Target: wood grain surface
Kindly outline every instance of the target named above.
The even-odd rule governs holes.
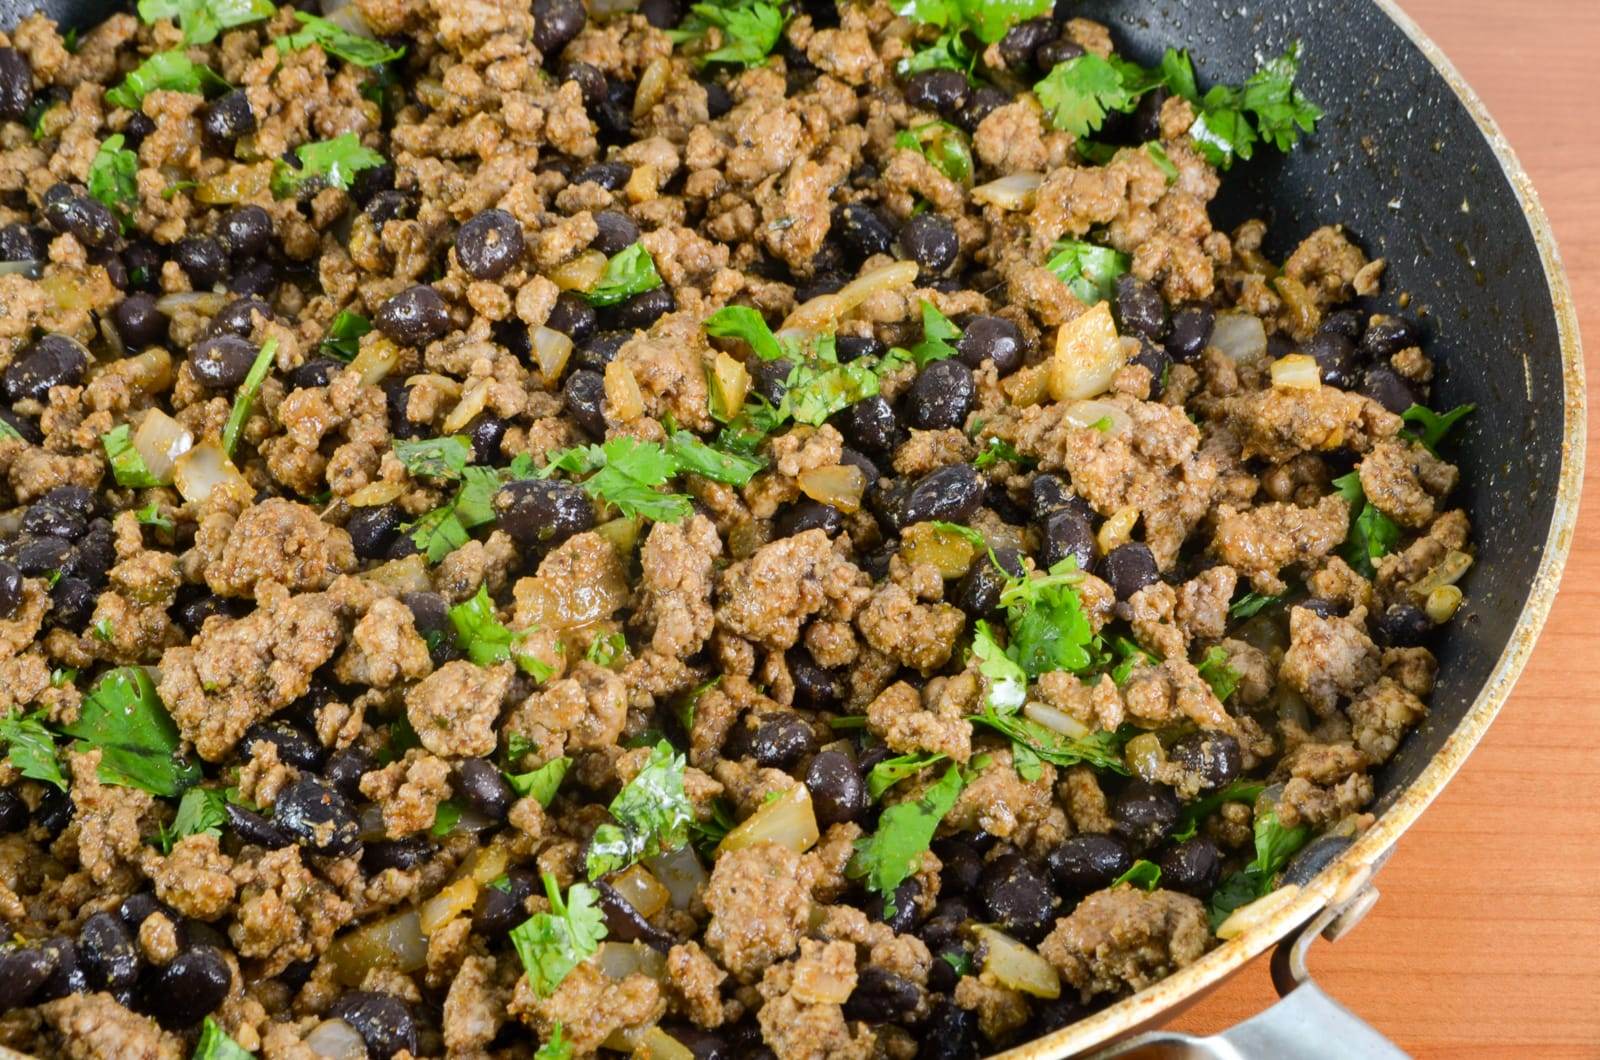
[[[1600,622],[1600,464],[1593,416],[1584,507],[1560,594],[1534,656],[1510,701],[1464,769],[1403,839],[1377,881],[1383,897],[1366,920],[1345,940],[1313,950],[1312,970],[1323,987],[1417,1057],[1600,1057],[1600,645],[1595,642]],[[1600,79],[1600,0],[1400,0],[1484,99],[1523,162],[1552,220],[1591,352],[1587,360],[1590,410],[1600,406],[1600,153],[1591,101]],[[1194,1033],[1212,1033],[1255,1013],[1274,999],[1264,962],[1259,961],[1176,1021]]]

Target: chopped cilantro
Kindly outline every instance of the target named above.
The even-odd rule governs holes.
[[[592,305],[599,307],[614,305],[634,296],[661,286],[662,281],[657,271],[652,257],[643,244],[636,242],[609,258],[600,278],[585,296]]]
[[[1229,665],[1229,653],[1219,645],[1213,645],[1197,665],[1197,672],[1208,684],[1219,701],[1225,702],[1237,689],[1240,681],[1240,674]]]
[[[472,444],[466,436],[457,435],[428,439],[395,441],[394,448],[395,455],[412,475],[451,480],[458,480],[472,459]]]
[[[0,418],[0,440],[9,440],[26,441],[14,425],[3,418]]]
[[[1259,781],[1237,780],[1202,798],[1183,806],[1178,825],[1171,838],[1173,842],[1183,842],[1197,834],[1199,823],[1227,802],[1240,802],[1253,804],[1265,788],[1265,784]]]
[[[271,368],[278,344],[276,338],[269,338],[263,343],[244,381],[237,392],[222,434],[221,442],[225,455],[231,458],[236,447],[239,435],[248,417],[255,399]]]
[[[675,753],[670,743],[662,740],[652,748],[648,761],[635,777],[624,786],[608,807],[616,823],[606,823],[596,829],[588,850],[586,865],[589,880],[623,869],[645,857],[651,857],[682,847],[688,840],[688,828],[695,815],[684,790],[685,757]]]
[[[902,59],[897,63],[896,72],[902,77],[932,69],[950,69],[965,73],[970,77],[977,60],[977,53],[968,43],[963,33],[959,29],[942,33],[934,43],[917,51],[909,57]]]
[[[561,1021],[555,1020],[550,1035],[539,1047],[534,1056],[534,1060],[571,1060],[573,1053],[571,1044],[564,1036]]]
[[[619,631],[614,631],[594,637],[585,654],[585,659],[598,666],[609,669],[625,657],[627,646],[625,635]]]
[[[944,753],[918,752],[884,759],[873,766],[868,775],[868,793],[873,800],[877,800],[894,785],[946,759]]]
[[[621,436],[607,440],[603,445],[588,445],[550,453],[545,475],[561,470],[578,475],[588,475],[579,483],[591,496],[612,504],[627,517],[644,517],[660,522],[679,522],[693,513],[688,495],[661,492],[656,488],[668,482],[677,471],[678,463],[660,444]]]
[[[207,789],[196,786],[190,788],[183,794],[172,827],[162,827],[157,835],[157,842],[164,853],[170,853],[173,845],[180,839],[190,835],[209,834],[220,838],[223,826],[227,823],[226,800],[223,792],[215,789]]]
[[[1128,272],[1131,262],[1128,256],[1110,248],[1080,241],[1061,241],[1053,248],[1055,252],[1045,266],[1048,270],[1069,287],[1078,300],[1089,306],[1111,299],[1114,295],[1116,279]]]
[[[385,160],[380,154],[362,145],[356,134],[347,133],[332,139],[307,143],[298,147],[294,153],[301,164],[298,169],[281,160],[275,163],[270,187],[275,198],[286,198],[297,194],[309,184],[316,181],[348,191],[356,175],[361,171],[383,165]]]
[[[1402,432],[1404,436],[1418,442],[1436,454],[1438,446],[1453,426],[1476,409],[1474,404],[1460,405],[1444,413],[1436,413],[1422,405],[1412,404],[1402,415],[1402,421],[1415,424],[1420,428],[1420,433]]]
[[[1177,167],[1172,161],[1162,144],[1158,141],[1149,141],[1144,146],[1144,150],[1163,174],[1168,184],[1174,184],[1179,178],[1179,172]]]
[[[1162,874],[1159,865],[1140,857],[1135,861],[1130,868],[1112,882],[1111,886],[1127,884],[1149,891],[1155,890],[1159,883]]]
[[[970,183],[974,167],[970,149],[964,133],[955,126],[943,121],[932,121],[912,127],[897,134],[894,143],[896,148],[916,151],[924,156],[942,174],[958,184]]]
[[[140,18],[147,23],[170,18],[182,29],[184,45],[203,44],[213,41],[221,31],[271,17],[277,10],[268,0],[139,0],[137,7]]]
[[[436,838],[442,838],[447,836],[454,830],[462,815],[464,807],[458,802],[452,799],[443,801],[437,804],[433,823],[430,828],[430,834]]]
[[[747,343],[761,360],[775,360],[783,357],[783,350],[767,324],[758,311],[750,307],[734,305],[722,308],[706,318],[703,325],[707,334],[716,337],[728,337],[741,339]]]
[[[916,871],[939,823],[955,804],[964,784],[961,770],[953,764],[940,779],[923,791],[917,799],[900,802],[885,809],[873,834],[856,841],[854,853],[847,868],[848,876],[863,880],[868,890],[883,897],[886,917],[895,913],[895,892],[901,883]]]
[[[1366,499],[1358,472],[1353,471],[1333,480],[1333,484],[1350,505],[1352,516],[1351,527],[1341,554],[1352,568],[1370,580],[1375,576],[1375,561],[1391,552],[1400,539],[1400,530],[1393,520],[1375,507]]]
[[[574,967],[594,954],[607,933],[604,916],[598,907],[598,893],[587,884],[574,883],[563,900],[557,880],[546,871],[541,877],[551,908],[549,912],[536,914],[510,932],[511,941],[523,965],[530,986],[538,997],[550,997]]]
[[[698,56],[701,63],[723,63],[748,67],[762,65],[779,41],[786,19],[784,6],[759,0],[714,0],[691,5],[690,11],[677,28],[667,33],[674,43],[686,43],[702,40],[712,26],[721,30],[722,46]]]
[[[200,768],[179,758],[180,737],[147,672],[141,667],[122,667],[107,672],[84,699],[77,722],[61,727],[64,734],[77,738],[79,749],[98,748],[102,753],[99,771],[101,782],[138,788],[162,797],[175,797],[200,779]]]
[[[163,481],[150,471],[143,457],[132,444],[130,426],[124,423],[102,435],[101,440],[115,480],[119,486],[127,488],[147,488],[162,485]]]
[[[51,784],[65,792],[69,787],[57,754],[54,735],[43,724],[41,712],[28,716],[12,714],[0,718],[0,741],[6,745],[8,762],[25,777]]]
[[[973,966],[971,957],[963,948],[943,951],[939,956],[954,970],[958,977],[963,977],[971,974]]]
[[[232,1038],[214,1018],[207,1016],[202,1024],[202,1031],[197,1041],[191,1060],[251,1060],[252,1054],[241,1046]]]
[[[1022,707],[1026,699],[1028,677],[1021,666],[1008,655],[995,639],[987,622],[981,619],[975,625],[971,653],[980,660],[979,671],[986,681],[985,708],[1004,715],[1013,714]]]
[[[711,819],[707,821],[692,820],[689,825],[689,832],[692,844],[702,857],[709,861],[714,858],[716,849],[727,835],[737,824],[732,812],[725,799],[717,798],[711,802]]]
[[[738,487],[744,486],[763,467],[763,462],[747,455],[719,450],[705,444],[690,432],[681,429],[671,432],[666,445],[666,453],[675,463],[679,473],[689,473]]]
[[[553,800],[573,760],[568,757],[559,757],[527,773],[514,774],[504,773],[507,782],[518,796],[535,798],[543,807],[548,807]]]
[[[953,343],[961,338],[963,332],[928,300],[922,300],[920,306],[924,338],[908,351],[917,368],[921,369],[934,362],[955,356],[958,352]]]
[[[453,628],[455,644],[478,666],[492,666],[508,660],[514,661],[518,668],[540,681],[548,679],[552,672],[548,664],[531,655],[516,651],[512,646],[526,634],[509,630],[496,617],[494,604],[484,584],[472,598],[450,608],[447,614]]]
[[[1277,875],[1292,857],[1309,839],[1309,829],[1303,825],[1288,829],[1280,823],[1275,808],[1257,812],[1254,823],[1254,842],[1256,857],[1242,870],[1224,879],[1211,897],[1210,918],[1213,931],[1236,909],[1266,895],[1273,889]]]
[[[1282,601],[1283,595],[1273,595],[1248,592],[1229,606],[1229,617],[1236,619],[1246,619],[1254,616],[1263,610]]]
[[[509,470],[469,466],[461,474],[462,484],[453,497],[443,505],[425,514],[407,528],[412,540],[427,557],[430,563],[438,563],[451,552],[465,544],[470,539],[469,530],[494,521],[493,497],[507,478],[527,478],[532,474],[531,466],[514,463]]]
[[[999,732],[1038,758],[1057,766],[1068,766],[1084,764],[1125,775],[1128,771],[1123,759],[1122,747],[1136,730],[1096,731],[1080,739],[1074,739],[1025,717],[998,713],[987,707],[982,713],[970,716],[969,720]]]
[[[359,340],[372,329],[372,324],[364,315],[347,310],[342,310],[335,316],[321,345],[322,350],[337,359],[347,363],[354,358],[359,348]]]
[[[1014,578],[1001,593],[1001,604],[1006,607],[1011,640],[1008,653],[1032,679],[1048,671],[1065,670],[1076,673],[1086,670],[1094,661],[1095,635],[1074,586],[1083,577],[1070,557],[1058,564],[1045,576]]]
[[[1101,128],[1108,113],[1132,111],[1139,97],[1127,83],[1122,69],[1108,60],[1093,54],[1084,54],[1054,67],[1047,76],[1034,86],[1034,92],[1055,127],[1085,138]]]
[[[152,91],[164,90],[203,95],[206,89],[226,90],[231,86],[213,71],[201,64],[196,64],[181,51],[174,50],[153,54],[125,77],[121,84],[105,93],[105,100],[112,105],[138,111],[144,98]]]
[[[941,28],[969,30],[985,44],[997,43],[1012,26],[1021,21],[1050,14],[1053,9],[1053,0],[897,0],[894,6],[895,13],[917,22]]]
[[[997,437],[990,437],[982,451],[974,461],[974,467],[979,470],[985,470],[1003,461],[1013,463],[1023,467],[1027,466],[1029,460],[1008,443]]]
[[[294,16],[305,28],[295,33],[277,38],[273,42],[279,53],[303,49],[315,43],[328,53],[357,66],[372,67],[401,58],[405,52],[404,47],[392,48],[377,39],[360,36],[329,20],[300,11],[294,11]]]
[[[90,164],[87,181],[88,193],[112,210],[126,229],[138,200],[137,174],[138,158],[134,151],[124,148],[124,136],[119,133],[106,138],[99,146]]]

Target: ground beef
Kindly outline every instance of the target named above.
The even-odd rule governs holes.
[[[811,899],[799,876],[799,856],[787,848],[773,843],[759,843],[718,857],[705,893],[705,906],[712,916],[705,932],[705,945],[724,967],[740,981],[751,982],[774,962],[795,952],[811,911]]]
[[[187,1054],[182,1039],[161,1030],[154,1020],[130,1012],[108,993],[94,993],[64,997],[41,1006],[41,1014],[57,1038],[58,1055],[75,1060],[179,1060]]]
[[[1379,671],[1378,650],[1365,632],[1360,611],[1346,617],[1325,618],[1303,607],[1294,607],[1290,614],[1290,645],[1281,662],[1279,677],[1290,687],[1301,693],[1319,715],[1328,716],[1341,697],[1349,697],[1376,679]]]
[[[712,1028],[722,1025],[727,1017],[727,1009],[720,995],[720,989],[727,976],[696,942],[691,942],[671,947],[666,962],[667,981],[675,1008],[699,1027]]]
[[[385,689],[402,680],[417,680],[428,675],[432,667],[426,642],[416,631],[412,611],[399,601],[385,598],[375,601],[364,616],[353,626],[347,647],[335,662],[335,674],[342,682]]]
[[[216,560],[207,564],[205,571],[207,584],[220,595],[236,596],[257,594],[258,583],[268,580],[286,587],[293,593],[326,589],[336,576],[354,568],[354,555],[348,534],[341,529],[322,522],[310,507],[274,498],[244,510],[226,530],[226,539]],[[201,535],[208,538],[217,532],[212,522],[223,517],[213,516],[202,526]]]
[[[608,1036],[621,1029],[644,1027],[656,1021],[665,1012],[666,1002],[660,985],[652,978],[636,973],[619,980],[612,979],[590,962],[575,967],[549,998],[537,998],[524,976],[517,980],[508,1012],[534,1028],[547,1041],[558,1023],[575,1054],[592,1054]]]
[[[1400,683],[1388,677],[1383,677],[1356,696],[1347,708],[1354,741],[1371,762],[1381,764],[1392,756],[1404,734],[1426,715],[1426,707],[1420,698]]]
[[[627,718],[627,695],[623,681],[616,673],[587,661],[580,661],[570,677],[554,682],[532,694],[509,715],[504,730],[528,740],[532,748],[529,761],[536,765],[576,751],[605,749],[613,745],[620,735]]]
[[[443,1007],[442,1035],[446,1046],[451,1052],[466,1052],[482,1049],[490,1043],[500,1028],[508,998],[495,986],[494,977],[495,962],[492,958],[469,956],[463,961],[460,970],[451,983]]]
[[[779,650],[794,646],[805,618],[818,613],[845,621],[852,619],[870,595],[866,576],[853,564],[839,556],[823,530],[808,530],[761,547],[750,558],[731,565],[719,576],[716,592],[716,621],[733,634]]]
[[[1437,501],[1453,491],[1458,481],[1458,473],[1454,467],[1439,459],[1418,443],[1391,440],[1377,444],[1358,467],[1364,493],[1372,505],[1404,527],[1419,529],[1427,526],[1434,518]]]
[[[872,1032],[857,1024],[853,1029],[843,1017],[842,1004],[854,989],[857,981],[854,948],[845,942],[820,943],[805,939],[798,959],[767,968],[759,988],[764,1002],[758,1015],[764,1041],[780,1060],[830,1060],[843,1057],[864,1060],[874,1055]]]
[[[965,762],[971,754],[972,726],[958,712],[925,710],[916,688],[904,682],[897,682],[879,694],[867,708],[867,728],[897,753],[928,752],[943,754],[956,762]]]
[[[486,668],[464,660],[457,660],[447,664],[411,688],[406,697],[407,716],[423,747],[434,754],[451,757],[483,757],[491,754],[497,745],[496,725],[501,707],[513,682],[514,666],[509,662]]]
[[[349,921],[352,907],[302,863],[297,847],[292,846],[269,852],[256,850],[253,858],[240,859],[233,876],[238,886],[238,909],[227,933],[240,956],[260,958],[263,975],[274,975],[295,962],[317,956],[327,948],[335,933]]]
[[[430,828],[434,823],[439,804],[450,796],[450,765],[442,759],[413,747],[400,760],[361,776],[360,792],[378,805],[381,810],[386,834],[391,838],[401,838]]]
[[[966,784],[946,820],[951,826],[964,830],[978,830],[1005,839],[1019,847],[1042,854],[1068,835],[1071,830],[1064,812],[1054,804],[1052,797],[1056,773],[1052,765],[1040,764],[1036,780],[1024,780],[1015,767],[1010,748],[998,748],[988,753],[988,760],[977,774]]]
[[[1231,428],[1243,443],[1245,458],[1257,456],[1280,463],[1302,452],[1325,452],[1346,449],[1365,454],[1379,441],[1397,434],[1401,420],[1368,398],[1323,385],[1314,391],[1276,387],[1259,392],[1226,399],[1221,405]]]
[[[695,516],[683,524],[661,523],[652,528],[641,550],[641,594],[634,620],[653,651],[669,657],[688,657],[701,647],[713,629],[713,614],[710,602],[713,571],[721,550],[721,541],[714,525],[702,516]]]
[[[1068,916],[1059,920],[1038,951],[1059,971],[1065,985],[1076,989],[1085,1002],[1100,994],[1117,994],[1141,989],[1196,961],[1205,951],[1210,937],[1204,905],[1190,896],[1162,889],[1146,893],[1140,888],[1123,885],[1091,894]]]
[[[1270,503],[1243,511],[1226,505],[1218,508],[1212,548],[1223,561],[1250,579],[1256,591],[1268,594],[1282,593],[1287,588],[1279,573],[1287,566],[1311,567],[1344,540],[1348,532],[1350,515],[1349,504],[1338,494],[1328,494],[1314,508],[1302,508],[1292,504]]]
[[[220,851],[219,837],[203,833],[181,838],[174,844],[170,855],[159,857],[152,851],[145,851],[142,869],[153,883],[157,897],[185,916],[205,921],[215,921],[231,907],[238,887],[232,877],[233,861]]]

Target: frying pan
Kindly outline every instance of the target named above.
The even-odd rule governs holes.
[[[1401,309],[1426,320],[1436,369],[1434,407],[1474,402],[1478,409],[1452,439],[1464,484],[1458,499],[1472,519],[1478,561],[1465,584],[1467,602],[1436,650],[1441,669],[1428,718],[1376,777],[1378,821],[1354,846],[1307,885],[1274,891],[1253,927],[1174,976],[1083,1021],[1012,1050],[1015,1060],[1051,1060],[1117,1044],[1100,1055],[1315,1058],[1400,1055],[1372,1030],[1316,988],[1305,973],[1305,951],[1318,932],[1333,937],[1353,924],[1376,898],[1371,878],[1400,836],[1448,782],[1505,702],[1551,607],[1577,515],[1585,439],[1583,375],[1577,323],[1565,275],[1542,208],[1517,160],[1484,108],[1441,53],[1391,0],[1080,0],[1074,11],[1111,25],[1120,49],[1148,65],[1168,46],[1189,48],[1203,83],[1238,82],[1296,38],[1305,42],[1301,87],[1327,111],[1316,135],[1287,155],[1268,152],[1230,174],[1212,213],[1220,229],[1257,215],[1271,223],[1268,253],[1279,260],[1318,225],[1342,221],[1372,256],[1389,259],[1385,298],[1369,309]],[[1215,1040],[1157,1032],[1128,1040],[1276,944],[1274,972],[1285,1000]],[[39,9],[68,26],[86,28],[125,5],[114,0],[0,0],[0,27]]]

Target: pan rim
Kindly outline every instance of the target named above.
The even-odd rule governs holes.
[[[1364,881],[1456,773],[1505,704],[1530,657],[1554,603],[1570,549],[1578,515],[1586,446],[1586,391],[1580,331],[1570,285],[1548,217],[1525,169],[1484,103],[1445,54],[1395,0],[1370,0],[1421,52],[1463,104],[1493,152],[1524,213],[1538,250],[1557,325],[1564,378],[1562,452],[1554,506],[1542,556],[1522,609],[1506,645],[1470,709],[1416,779],[1340,859],[1307,886],[1279,888],[1277,899],[1261,922],[1168,978],[1087,1018],[996,1055],[1007,1060],[1061,1060],[1159,1022],[1260,955],[1333,901],[1346,899]]]

